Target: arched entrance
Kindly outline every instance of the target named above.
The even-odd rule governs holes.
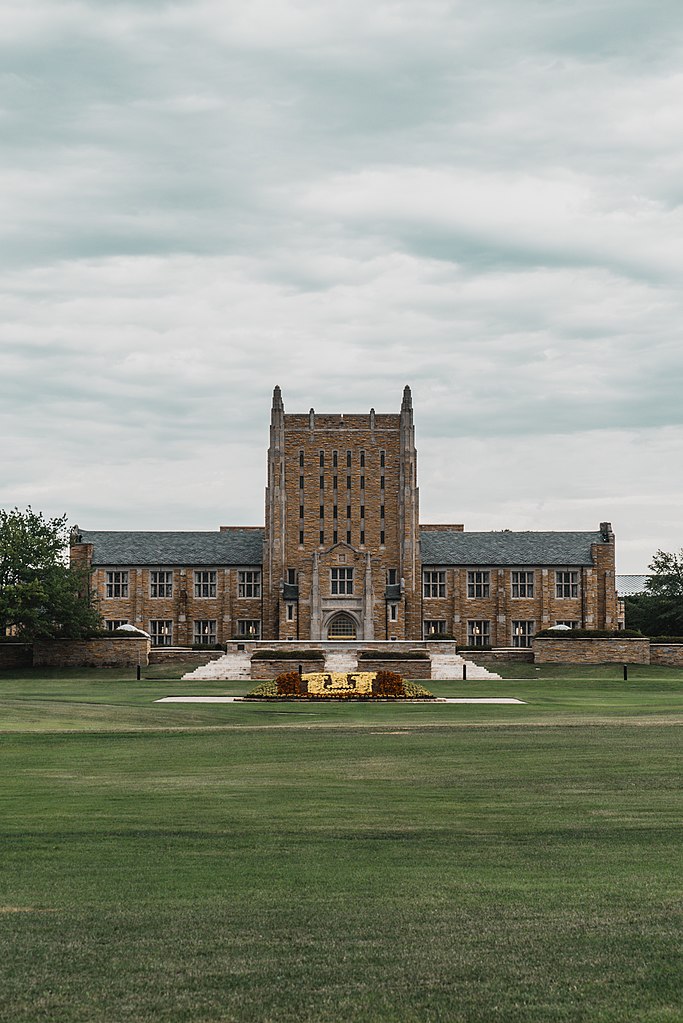
[[[328,640],[346,640],[353,641],[357,639],[357,627],[356,622],[352,616],[345,612],[341,612],[333,616],[328,625],[327,634]]]

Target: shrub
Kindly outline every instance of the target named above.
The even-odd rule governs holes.
[[[423,698],[434,698],[433,693],[420,684],[409,680],[404,680],[403,685],[405,693],[405,697],[410,699]]]
[[[297,671],[291,671],[278,675],[276,679],[277,696],[296,697],[300,695],[301,680]]]
[[[248,693],[247,696],[273,698],[277,698],[278,694],[278,688],[276,680],[271,679],[269,680],[264,680]]]
[[[252,660],[295,660],[299,661],[324,660],[324,655],[322,650],[303,650],[284,649],[282,650],[258,650],[253,653]]]
[[[394,672],[386,671],[378,671],[372,682],[372,690],[373,696],[380,697],[404,697],[405,693],[403,680],[400,675]]]
[[[683,644],[683,637],[669,636],[657,636],[655,637],[649,637],[650,643],[665,644]]]
[[[379,660],[383,661],[394,660],[430,660],[429,651],[423,650],[400,651],[391,649],[393,650],[369,651],[360,651],[358,654],[358,662],[365,660]]]

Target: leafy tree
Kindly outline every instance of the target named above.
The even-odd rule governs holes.
[[[90,600],[87,574],[70,568],[67,563],[68,533],[66,516],[49,519],[29,507],[25,511],[0,509],[0,636],[12,633],[25,640],[58,636],[78,638],[98,630],[101,620]]]
[[[649,567],[651,575],[646,582],[645,593],[626,598],[625,605],[627,624],[629,628],[638,628],[647,635],[660,635],[683,636],[683,550],[678,554],[657,550]]]

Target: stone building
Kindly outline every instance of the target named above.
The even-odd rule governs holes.
[[[528,646],[535,631],[558,623],[585,628],[616,628],[615,541],[609,522],[592,532],[465,532],[462,525],[420,525],[412,398],[406,386],[399,414],[334,414],[286,414],[278,386],[272,402],[264,527],[222,527],[218,532],[152,532],[72,531],[71,562],[89,566],[102,615],[109,629],[127,621],[149,631],[155,645],[212,645],[233,640],[417,640],[441,636],[469,646]]]

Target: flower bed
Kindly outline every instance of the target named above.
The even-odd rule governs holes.
[[[290,671],[279,675],[276,679],[264,681],[247,694],[247,698],[270,700],[367,700],[434,699],[433,694],[417,683],[402,679],[400,675],[389,671],[340,673],[316,672],[301,674]]]

